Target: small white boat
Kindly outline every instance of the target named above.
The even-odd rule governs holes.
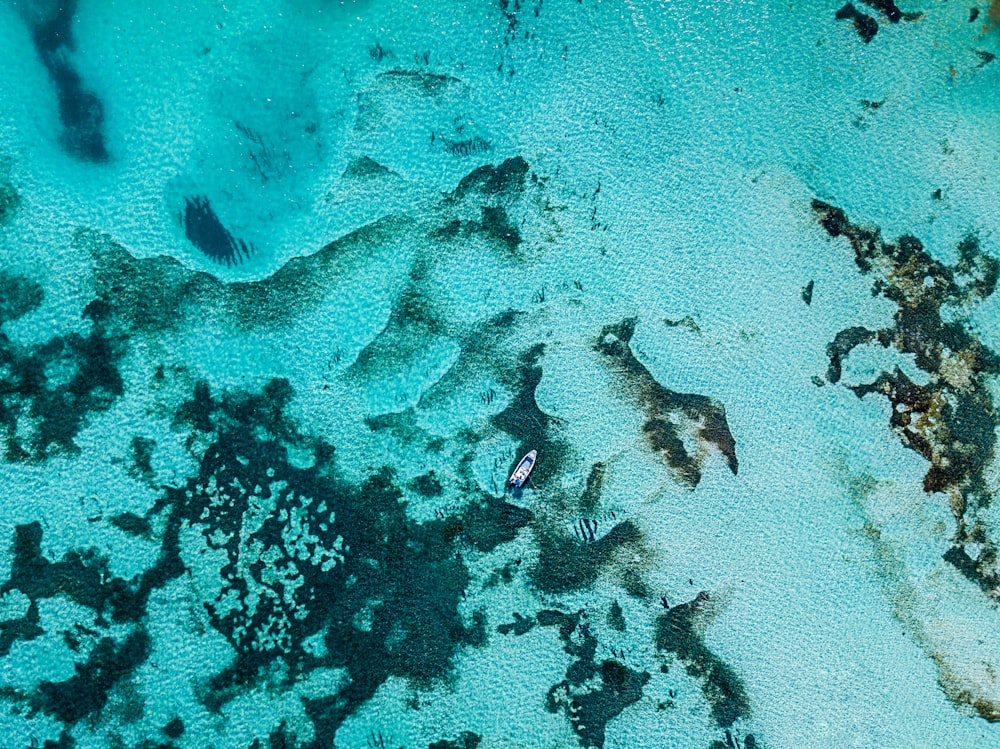
[[[526,454],[520,461],[508,480],[507,486],[511,488],[521,488],[529,478],[535,464],[537,456],[537,451],[533,449]]]

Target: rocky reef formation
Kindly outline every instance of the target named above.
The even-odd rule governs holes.
[[[891,328],[874,331],[858,326],[840,331],[828,347],[829,365],[826,378],[833,383],[840,381],[842,362],[859,345],[873,343],[914,357],[915,365],[929,376],[926,384],[915,383],[899,368],[881,374],[872,382],[851,387],[860,398],[872,392],[887,397],[892,405],[891,425],[905,445],[931,462],[923,483],[925,491],[945,493],[957,521],[956,544],[976,540],[983,531],[970,522],[977,508],[992,499],[984,474],[993,458],[996,442],[996,411],[988,386],[988,379],[1000,372],[1000,358],[969,331],[956,314],[964,306],[984,300],[994,293],[1000,271],[999,262],[982,252],[976,236],[968,235],[957,247],[958,261],[950,267],[933,258],[915,236],[902,236],[895,242],[884,241],[879,231],[852,224],[841,210],[817,200],[812,207],[830,237],[845,237],[850,243],[860,272],[874,276],[872,291],[897,304]]]
[[[871,381],[849,386],[861,398],[871,395],[885,397],[891,405],[890,426],[903,445],[929,461],[922,490],[946,499],[954,520],[954,533],[942,559],[986,595],[991,612],[1000,597],[1000,576],[995,529],[986,512],[994,498],[987,475],[995,459],[997,412],[990,385],[1000,370],[1000,357],[980,340],[963,316],[969,308],[993,295],[1000,275],[1000,262],[983,252],[976,235],[968,235],[958,243],[955,262],[949,266],[933,257],[916,237],[905,235],[892,242],[883,238],[879,230],[852,223],[841,209],[815,199],[811,207],[829,236],[848,240],[859,271],[872,277],[872,292],[896,304],[892,325],[876,331],[854,325],[839,332],[828,346],[828,382],[840,382],[843,363],[859,345],[876,345],[911,357],[926,381],[916,382],[898,367],[880,373]],[[942,593],[920,587],[945,584],[943,580],[915,582],[917,575],[902,568],[904,553],[891,548],[890,536],[869,518],[867,532],[898,591],[897,615],[938,666],[940,683],[952,700],[989,720],[1000,720],[1000,683],[987,651],[972,658],[967,651],[975,636],[954,638],[968,624],[940,605]],[[861,504],[873,489],[870,481],[851,490]],[[948,595],[964,595],[957,589]]]

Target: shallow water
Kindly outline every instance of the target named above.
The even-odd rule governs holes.
[[[1000,252],[1000,32],[986,3],[856,3],[854,17],[834,3],[499,0],[493,3],[277,2],[165,7],[107,0],[37,1],[0,4],[0,39],[9,57],[0,70],[0,473],[0,733],[10,747],[293,747],[483,749],[502,747],[907,748],[1000,746],[1000,642],[996,436],[1000,332],[996,285]],[[530,448],[539,460],[524,492],[504,490],[506,476]]]

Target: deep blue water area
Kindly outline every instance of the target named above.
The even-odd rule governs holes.
[[[1000,746],[1000,466],[997,443],[1000,361],[1000,3],[933,0],[828,2],[596,0],[130,3],[107,0],[8,0],[0,11],[0,479],[0,747],[64,749],[654,749],[899,749]],[[531,449],[538,459],[524,487],[508,487],[510,472]]]

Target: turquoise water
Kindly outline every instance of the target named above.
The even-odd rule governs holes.
[[[820,3],[503,0],[494,3],[250,2],[174,7],[90,0],[60,5],[38,0],[0,4],[0,284],[0,473],[0,745],[14,747],[290,747],[482,749],[501,747],[907,748],[1000,746],[1000,649],[996,433],[1000,338],[996,285],[1000,244],[1000,31],[986,2],[871,4]],[[504,490],[506,476],[530,448],[539,460],[524,492]]]

